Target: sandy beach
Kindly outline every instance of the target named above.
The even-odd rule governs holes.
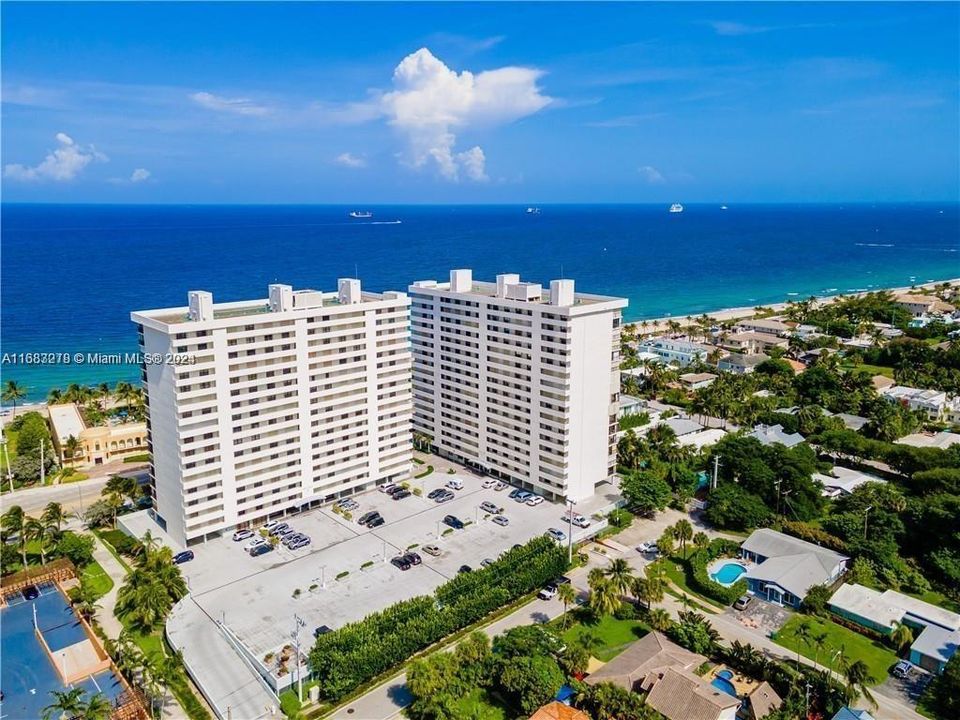
[[[955,284],[960,284],[960,277],[946,280],[913,285],[889,288],[876,288],[866,292],[847,293],[816,297],[817,305],[826,305],[843,298],[866,295],[870,292],[888,291],[896,294],[917,293],[933,288],[944,283]],[[717,311],[702,313],[716,322],[722,322],[732,320],[751,318],[756,314],[755,306],[745,306],[722,309]],[[642,332],[646,335],[660,333],[668,330],[670,321],[683,323],[688,316],[677,315],[631,322],[626,324],[639,328],[642,322],[648,323]],[[772,309],[776,313],[783,312],[788,306],[787,302],[764,304],[763,307]],[[798,297],[797,301],[808,299]],[[701,315],[693,315],[693,319]]]

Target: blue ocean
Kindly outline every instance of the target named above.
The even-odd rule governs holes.
[[[31,365],[9,361],[17,353],[136,352],[136,331],[128,316],[132,310],[185,305],[187,290],[209,289],[217,302],[265,297],[268,283],[281,282],[303,287],[334,289],[337,277],[358,276],[370,290],[404,289],[418,279],[445,279],[450,268],[471,267],[479,279],[510,271],[536,282],[571,276],[580,290],[629,297],[628,320],[681,315],[810,296],[905,285],[960,276],[960,204],[833,205],[687,205],[684,213],[671,215],[663,205],[547,205],[534,215],[517,206],[260,206],[2,205],[2,326],[3,380],[14,379],[27,387],[32,401],[42,399],[50,387],[137,379],[138,368],[124,363]],[[353,209],[373,211],[369,220],[348,217]]]

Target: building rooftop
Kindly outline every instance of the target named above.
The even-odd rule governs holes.
[[[740,698],[724,692],[691,672],[673,667],[668,667],[658,674],[658,679],[645,681],[653,684],[646,697],[646,704],[658,711],[670,720],[716,720],[724,710],[739,706],[741,702]]]
[[[797,597],[803,598],[811,587],[824,582],[829,579],[837,565],[850,558],[829,549],[765,528],[754,531],[741,546],[742,549],[768,559],[748,569],[745,577],[774,582]]]
[[[756,720],[760,720],[781,707],[783,703],[782,699],[776,692],[768,682],[764,681],[749,694],[750,716]]]
[[[590,717],[581,711],[558,701],[554,701],[545,705],[540,708],[531,716],[529,720],[590,720]]]
[[[935,658],[945,663],[953,657],[960,645],[960,631],[956,630],[950,631],[935,625],[927,625],[911,646],[911,651],[916,651],[925,656]]]
[[[813,478],[824,486],[825,491],[832,488],[838,491],[835,495],[841,492],[848,494],[861,485],[870,482],[885,483],[886,481],[878,477],[840,466],[833,466],[831,475],[819,473],[814,473]]]
[[[712,350],[712,348],[704,344],[678,338],[665,337],[650,338],[641,343],[640,347],[657,347],[678,352],[686,352],[692,354],[698,353],[709,354]]]
[[[49,405],[47,409],[55,434],[61,443],[72,436],[79,439],[81,432],[87,428],[75,403],[64,403],[66,404]]]
[[[769,359],[768,355],[761,353],[750,354],[732,353],[719,361],[720,364],[736,367],[743,367],[745,368],[754,367]]]
[[[664,425],[672,429],[678,438],[689,434],[698,432],[704,429],[703,425],[689,418],[672,417],[660,421],[659,425]]]
[[[960,444],[960,434],[949,432],[940,432],[938,433],[915,433],[896,440],[895,442],[916,447],[936,447],[945,449],[955,444]]]
[[[712,373],[702,372],[704,373],[687,373],[679,375],[679,380],[684,383],[693,384],[715,380],[718,376]]]
[[[746,436],[755,438],[764,445],[770,445],[776,443],[782,444],[789,448],[798,445],[804,441],[803,436],[798,433],[789,433],[785,432],[783,427],[779,424],[771,426],[761,424],[754,427],[753,431]]]
[[[703,656],[689,651],[674,643],[658,631],[652,631],[632,644],[597,671],[591,674],[585,681],[589,684],[611,682],[631,691],[653,671],[669,667],[675,667],[688,670],[698,667],[707,659]]]

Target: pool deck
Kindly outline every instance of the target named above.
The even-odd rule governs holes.
[[[726,678],[734,687],[737,693],[738,697],[748,696],[761,684],[756,680],[740,673],[728,666],[724,665],[719,665],[710,671],[710,677],[711,681],[719,676],[719,673],[725,670],[733,674],[732,678]]]

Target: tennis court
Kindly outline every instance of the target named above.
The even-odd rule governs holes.
[[[0,708],[0,720],[33,720],[41,717],[43,708],[52,703],[51,691],[80,686],[91,693],[101,692],[113,702],[125,688],[111,670],[104,671],[68,686],[64,685],[48,654],[34,632],[34,611],[44,639],[54,654],[67,650],[87,641],[86,633],[66,599],[54,584],[37,586],[40,596],[30,601],[21,595],[8,599],[9,606],[0,610],[0,622],[4,631],[0,634],[0,682],[4,695]]]

